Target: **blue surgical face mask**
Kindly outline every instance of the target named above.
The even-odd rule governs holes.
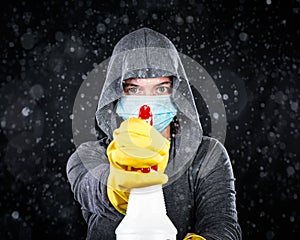
[[[173,103],[171,99],[170,95],[164,95],[162,96],[122,96],[118,101],[116,112],[123,120],[127,120],[131,117],[138,117],[140,107],[144,105],[148,105],[151,109],[153,116],[153,125],[160,133],[170,124],[177,112],[177,108]]]

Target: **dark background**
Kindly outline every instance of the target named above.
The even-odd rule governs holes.
[[[299,188],[300,154],[299,129],[300,23],[300,1],[249,0],[231,1],[217,1],[179,0],[175,1],[153,0],[147,2],[110,0],[104,1],[56,1],[6,1],[1,3],[0,40],[1,69],[0,110],[0,239],[84,239],[86,235],[86,226],[81,215],[80,207],[74,200],[66,176],[65,169],[68,158],[75,149],[72,139],[72,110],[75,97],[85,74],[97,64],[109,57],[115,44],[124,35],[145,25],[168,36],[179,51],[191,57],[201,64],[215,80],[226,105],[228,128],[225,145],[231,158],[236,179],[237,203],[240,224],[243,231],[243,239],[296,239],[299,234]],[[205,133],[209,134],[210,129],[205,126]]]

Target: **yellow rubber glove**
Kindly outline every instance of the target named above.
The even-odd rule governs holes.
[[[110,164],[110,172],[107,183],[107,192],[109,200],[116,209],[123,214],[125,214],[127,208],[129,193],[131,188],[137,188],[166,183],[169,178],[163,173],[167,165],[169,154],[170,142],[165,138],[153,127],[143,120],[136,118],[131,118],[121,123],[120,127],[114,131],[113,135],[114,139],[107,148],[107,153]],[[144,173],[130,170],[136,168],[149,168],[157,165],[157,171],[152,171],[148,173]]]
[[[206,240],[206,239],[200,236],[201,235],[193,234],[189,234],[182,240]]]

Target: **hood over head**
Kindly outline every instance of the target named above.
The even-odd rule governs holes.
[[[106,134],[109,139],[113,138],[113,132],[118,126],[116,110],[116,102],[123,94],[123,81],[130,78],[150,78],[166,76],[172,76],[173,82],[173,91],[171,97],[178,110],[177,117],[180,127],[175,139],[175,157],[169,160],[168,166],[165,171],[169,178],[169,183],[178,178],[190,165],[195,156],[202,139],[202,129],[192,93],[186,74],[178,53],[172,42],[165,36],[155,31],[148,28],[141,28],[123,37],[115,46],[108,65],[106,79],[100,96],[96,113],[96,118],[99,128]]]

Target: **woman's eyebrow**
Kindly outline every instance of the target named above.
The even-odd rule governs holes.
[[[141,85],[132,84],[134,83],[123,83],[123,87],[128,87],[131,86],[138,87]]]
[[[167,81],[154,85],[157,86],[158,86],[166,84],[171,84],[173,82],[169,81]]]

